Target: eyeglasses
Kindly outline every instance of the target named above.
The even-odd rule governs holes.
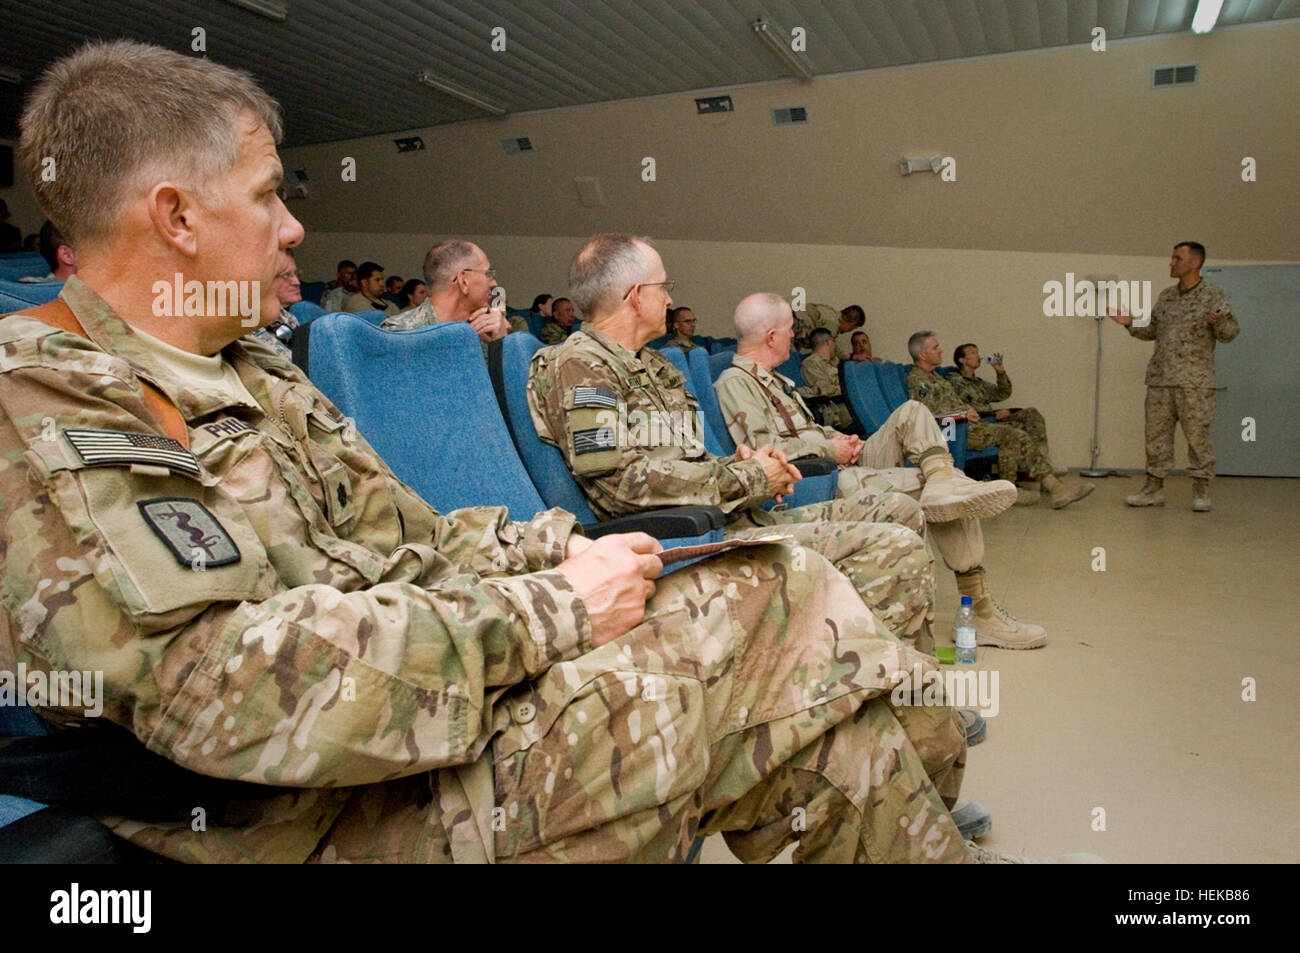
[[[474,268],[464,268],[460,270],[463,271],[482,272],[487,279],[495,280],[496,276],[495,270],[490,268],[486,269]]]
[[[637,287],[662,286],[666,294],[670,294],[675,287],[677,281],[670,279],[654,282],[640,282],[630,287],[623,297],[625,300]]]

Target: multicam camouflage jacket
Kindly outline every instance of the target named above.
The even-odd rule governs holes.
[[[963,412],[969,403],[957,390],[951,377],[943,378],[934,371],[925,371],[914,364],[908,371],[907,377],[908,395],[909,399],[920,401],[935,415]]]
[[[837,363],[833,363],[813,353],[801,362],[800,371],[806,385],[798,390],[806,397],[821,397],[834,398],[822,408],[823,421],[829,426],[835,428],[844,428],[852,425],[852,418],[847,406],[843,401],[842,391]]]
[[[1130,335],[1140,340],[1155,340],[1156,344],[1146,372],[1145,383],[1149,386],[1176,386],[1211,388],[1215,386],[1214,351],[1217,342],[1230,343],[1240,331],[1238,320],[1232,313],[1223,289],[1202,280],[1190,290],[1181,291],[1177,285],[1166,288],[1159,295],[1152,309],[1151,320],[1145,327],[1128,327]],[[1216,309],[1224,311],[1224,315],[1217,326],[1210,325],[1208,318]]]
[[[559,448],[598,517],[605,519],[659,507],[686,505],[711,505],[732,513],[768,499],[767,480],[758,461],[714,457],[705,449],[697,402],[685,389],[685,377],[653,348],[645,347],[636,355],[595,327],[586,324],[559,346],[540,350],[532,360],[527,393],[532,420],[541,439]]]
[[[1012,383],[1005,371],[996,371],[996,383],[991,383],[978,376],[967,378],[958,371],[949,375],[945,380],[952,385],[959,398],[982,414],[992,413],[992,403],[1008,400],[1012,392]]]
[[[442,517],[399,481],[344,417],[293,365],[258,343],[240,340],[223,351],[256,405],[171,377],[97,293],[73,276],[61,292],[86,334],[85,338],[19,313],[0,320],[0,568],[4,576],[0,667],[103,672],[103,717],[132,731],[151,750],[202,775],[279,786],[244,808],[238,825],[147,824],[117,817],[111,827],[152,850],[183,860],[298,862],[309,858],[354,798],[423,773],[424,820],[407,831],[404,857],[430,859],[491,860],[493,781],[489,742],[511,715],[500,702],[503,692],[591,648],[586,612],[565,576],[556,571],[575,523],[558,509],[517,524],[500,508],[472,508]],[[178,408],[189,443],[167,437],[145,402],[141,380],[151,382]],[[39,712],[64,727],[87,723],[83,709],[63,706]]]
[[[736,354],[731,366],[720,375],[715,385],[715,390],[732,439],[738,444],[746,444],[755,448],[770,444],[792,460],[808,457],[834,457],[833,430],[818,424],[791,380]],[[787,416],[793,428],[786,424]]]

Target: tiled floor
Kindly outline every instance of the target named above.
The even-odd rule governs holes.
[[[1091,851],[1113,862],[1295,862],[1300,860],[1300,740],[1300,480],[1221,478],[1213,483],[1213,513],[1190,512],[1191,480],[1177,476],[1167,482],[1165,508],[1128,509],[1121,499],[1141,487],[1141,477],[1099,479],[1091,497],[1064,510],[1018,506],[985,524],[988,576],[995,595],[1012,613],[1048,628],[1048,646],[1024,653],[982,648],[979,667],[999,671],[1000,712],[989,720],[988,740],[970,751],[962,795],[976,799],[993,813],[994,831],[980,842],[996,850],[1040,855],[1070,851]],[[958,596],[952,574],[938,565],[938,632],[949,638]],[[721,837],[705,842],[704,862],[734,862]],[[1243,701],[1243,679],[1254,678],[1257,701]],[[1105,571],[1093,571],[1097,547],[1104,549]],[[1104,810],[1105,831],[1093,830],[1097,808]]]

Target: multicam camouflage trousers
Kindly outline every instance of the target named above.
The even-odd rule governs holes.
[[[1173,467],[1175,425],[1180,421],[1188,446],[1188,475],[1198,479],[1212,479],[1215,459],[1210,431],[1216,409],[1216,393],[1213,388],[1160,386],[1148,386],[1145,403],[1146,471],[1151,477],[1165,479]]]
[[[969,424],[967,436],[967,449],[972,451],[984,449],[992,445],[997,445],[999,476],[1003,479],[1014,481],[1019,473],[1026,473],[1033,480],[1038,480],[1054,471],[1047,454],[1046,440],[1033,435],[1008,422],[982,422]]]
[[[859,492],[841,499],[789,509],[751,510],[735,515],[725,530],[728,537],[780,536],[827,559],[851,582],[862,600],[881,619],[892,633],[905,638],[916,638],[933,616],[933,561],[921,537],[926,527],[918,502],[895,490],[882,478],[867,481]]]
[[[525,712],[494,741],[496,796],[505,821],[496,835],[497,860],[527,862],[682,861],[697,836],[722,832],[735,855],[748,862],[766,862],[794,842],[796,862],[967,862],[971,860],[947,809],[957,796],[965,759],[964,730],[948,707],[894,707],[889,697],[894,673],[927,659],[890,635],[858,598],[852,586],[820,556],[774,545],[748,548],[689,566],[661,579],[646,622],[629,634],[571,662],[561,663],[503,702]]]

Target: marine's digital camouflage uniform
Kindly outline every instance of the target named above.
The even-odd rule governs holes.
[[[1042,442],[1020,429],[1007,423],[981,421],[967,425],[967,450],[980,450],[992,445],[997,445],[999,474],[1004,479],[1015,481],[1018,473],[1026,473],[1032,480],[1038,480],[1054,471]],[[934,371],[924,371],[915,364],[909,369],[907,379],[909,397],[922,403],[936,414],[963,413],[968,404],[959,394],[950,378],[941,377]]]
[[[837,365],[817,354],[812,354],[801,362],[800,370],[805,386],[799,390],[806,397],[824,397],[832,399],[821,407],[822,420],[827,426],[838,429],[848,427],[853,422],[848,408],[843,401],[841,385]]]
[[[834,458],[833,429],[816,423],[791,380],[738,354],[714,385],[732,440],[758,447],[769,443],[792,459],[808,456]],[[919,468],[905,468],[906,461],[917,461],[924,453],[947,452],[947,445],[930,411],[917,401],[907,401],[891,413],[879,430],[864,441],[856,464],[839,468],[836,494],[849,497],[883,476],[896,489],[919,499],[921,487]],[[978,519],[964,519],[926,525],[947,566],[957,572],[968,572],[981,564],[984,553],[982,526]],[[776,404],[780,404],[796,430],[792,435]]]
[[[553,510],[519,524],[491,506],[439,515],[397,480],[352,426],[293,366],[257,343],[237,341],[222,352],[257,405],[170,375],[101,299],[74,276],[62,290],[87,338],[18,314],[0,321],[0,510],[3,528],[0,666],[104,672],[104,717],[129,729],[152,750],[197,773],[278,787],[207,813],[206,825],[104,818],[118,833],[166,856],[190,861],[679,859],[697,832],[726,830],[741,857],[764,860],[795,837],[809,860],[969,860],[944,803],[956,796],[964,759],[964,734],[949,708],[892,709],[885,685],[921,657],[880,628],[845,580],[809,551],[806,571],[792,571],[792,551],[770,544],[702,562],[661,579],[642,626],[593,652],[585,607],[557,565],[575,526],[571,515]],[[140,381],[149,380],[174,404],[183,442],[163,437]],[[39,711],[62,726],[86,721],[73,706]]]
[[[1224,290],[1203,280],[1186,292],[1175,285],[1162,290],[1153,307],[1150,322],[1144,327],[1128,327],[1130,335],[1140,340],[1157,341],[1146,371],[1145,427],[1147,474],[1160,480],[1167,477],[1174,463],[1174,426],[1180,421],[1188,444],[1189,476],[1206,480],[1213,477],[1214,453],[1210,432],[1216,405],[1214,351],[1217,342],[1230,343],[1239,333],[1239,322],[1231,311]],[[1217,308],[1225,312],[1217,327],[1210,324],[1208,318]]]
[[[1013,385],[1005,371],[996,371],[996,383],[992,383],[978,376],[966,377],[959,370],[946,378],[953,386],[958,396],[982,415],[995,413],[992,403],[1008,400],[1012,393]],[[1045,457],[1050,457],[1045,419],[1035,407],[1013,410],[1006,419],[997,422],[1009,425],[1021,430],[1038,442]]]
[[[912,637],[922,632],[933,602],[931,561],[919,534],[925,525],[919,504],[877,477],[850,497],[792,509],[765,511],[759,505],[771,496],[759,461],[712,457],[704,447],[697,401],[685,390],[685,377],[656,350],[646,347],[635,355],[596,327],[586,325],[558,347],[538,351],[529,370],[528,401],[538,436],[559,448],[598,517],[605,519],[655,508],[682,505],[718,506],[728,515],[728,535],[762,535],[762,528],[779,525],[781,534],[828,557],[852,582],[864,600],[896,634]]]

